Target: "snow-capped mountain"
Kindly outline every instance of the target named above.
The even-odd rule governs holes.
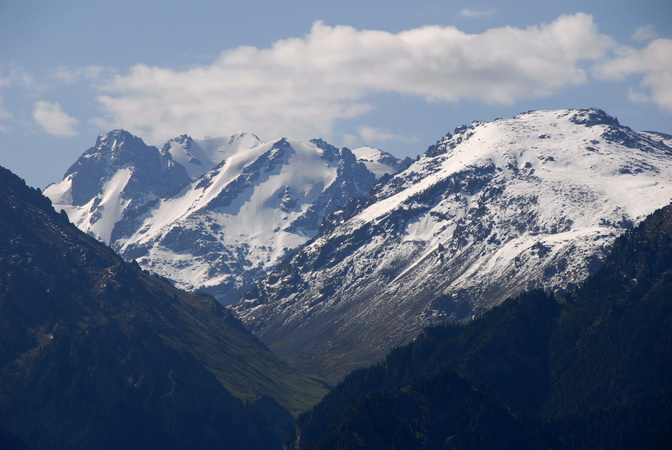
[[[366,146],[351,150],[359,161],[363,162],[369,170],[375,174],[377,178],[380,178],[386,174],[393,174],[401,171],[408,167],[413,161],[409,158],[399,159],[388,153],[376,148]]]
[[[61,182],[48,186],[44,192],[51,200],[57,210],[63,209],[74,224],[80,229],[107,244],[112,244],[121,236],[127,234],[138,225],[136,220],[146,209],[162,198],[173,193],[189,183],[190,179],[185,168],[174,160],[169,153],[147,145],[140,139],[123,130],[115,130],[99,136],[94,147],[87,150],[69,169]]]
[[[383,173],[393,173],[409,165],[411,161],[397,159],[386,153],[369,149],[362,150],[366,157],[361,163],[348,148],[339,149],[321,140],[314,140],[307,143],[286,139],[262,143],[255,135],[240,133],[227,137],[195,140],[185,134],[169,141],[160,149],[145,145],[142,140],[122,130],[116,130],[100,136],[95,146],[85,152],[69,170],[61,182],[49,186],[45,191],[57,210],[63,209],[79,228],[111,246],[128,260],[135,259],[142,267],[171,280],[179,287],[189,290],[206,290],[224,303],[235,301],[240,292],[265,275],[287,254],[317,234],[322,218],[345,205],[351,198],[364,196]]]
[[[615,237],[672,200],[672,151],[664,134],[634,132],[600,110],[531,111],[509,119],[458,127],[452,135],[448,134],[407,169],[380,185],[356,208],[330,216],[334,223],[290,258],[233,307],[241,319],[271,348],[311,371],[337,379],[354,365],[370,362],[384,355],[390,348],[412,339],[425,325],[448,319],[464,319],[483,311],[520,292],[536,287],[559,292],[580,282],[600,264]]]

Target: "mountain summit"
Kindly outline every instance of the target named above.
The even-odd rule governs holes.
[[[504,120],[458,127],[453,134],[448,134],[407,169],[378,186],[356,207],[332,216],[323,233],[301,249],[252,290],[234,308],[240,318],[269,346],[298,364],[336,380],[353,366],[381,358],[389,349],[412,339],[424,326],[442,321],[468,319],[523,291],[538,288],[554,292],[571,289],[599,266],[615,238],[672,199],[672,149],[665,144],[665,135],[634,132],[600,109],[532,111]]]
[[[60,183],[51,185],[44,191],[56,206],[64,210],[75,225],[105,243],[110,244],[126,233],[128,228],[133,228],[134,221],[144,208],[187,184],[190,180],[184,167],[176,163],[168,153],[159,151],[156,147],[148,146],[140,139],[123,130],[114,130],[99,136],[94,147],[87,150],[68,170]]]

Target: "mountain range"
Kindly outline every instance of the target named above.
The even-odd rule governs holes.
[[[574,288],[601,265],[615,238],[639,223],[645,216],[672,201],[672,153],[669,136],[650,132],[637,133],[599,109],[524,112],[513,118],[462,126],[436,143],[408,168],[375,185],[370,193],[328,217],[321,234],[303,246],[249,292],[233,308],[242,321],[269,347],[298,367],[336,382],[353,368],[379,360],[392,348],[411,341],[424,327],[438,322],[467,320],[524,291],[539,289],[558,294]]]
[[[316,235],[324,216],[341,208],[351,198],[364,196],[382,175],[400,171],[411,163],[373,148],[339,149],[319,139],[307,143],[285,138],[263,144],[255,135],[240,133],[224,138],[208,138],[199,140],[183,135],[169,141],[160,149],[149,145],[122,129],[100,135],[94,147],[87,150],[67,171],[62,181],[47,187],[44,192],[52,201],[57,210],[63,209],[75,225],[113,248],[127,260],[134,260],[142,267],[169,280],[182,289],[207,292],[224,304],[232,303],[244,291],[274,268],[282,258]]]
[[[633,131],[599,109],[530,111],[511,118],[457,127],[415,160],[401,160],[374,148],[339,149],[318,138],[307,143],[284,138],[263,143],[255,135],[240,133],[228,137],[197,140],[183,134],[158,149],[120,129],[105,134],[70,167],[63,180],[44,189],[57,210],[63,209],[79,228],[108,244],[124,258],[186,290],[207,292],[226,305],[268,346],[301,370],[337,381],[352,369],[380,359],[392,348],[410,341],[426,326],[439,322],[470,320],[512,296],[533,289],[559,293],[573,289],[600,266],[615,238],[672,199],[672,138],[662,133]]]
[[[197,140],[183,134],[158,149],[121,129],[106,133],[70,167],[63,180],[40,192],[0,167],[0,448],[280,448],[388,448],[658,448],[670,441],[672,342],[671,334],[672,202],[672,136],[654,132],[635,132],[598,108],[527,112],[512,118],[457,127],[415,160],[401,160],[374,148],[339,149],[321,140],[302,142],[285,138],[264,143],[250,133]],[[328,384],[343,380],[325,397]]]

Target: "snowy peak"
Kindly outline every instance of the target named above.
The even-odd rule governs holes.
[[[235,308],[241,318],[271,347],[301,363],[318,355],[318,365],[308,369],[326,373],[319,360],[369,361],[413,337],[422,327],[440,320],[466,318],[532,287],[555,291],[571,288],[599,266],[614,238],[672,200],[672,149],[650,135],[633,132],[599,109],[532,111],[511,118],[462,126],[442,139],[409,167],[379,185],[351,211],[331,216],[335,222],[247,295]]]
[[[211,170],[229,157],[240,151],[248,149],[262,143],[255,135],[246,133],[237,133],[227,137],[217,138],[207,138],[200,140],[195,140],[187,135],[182,135],[168,141],[163,147],[162,152],[170,154],[172,158],[186,168],[187,172],[192,180],[196,179]]]
[[[89,201],[100,190],[102,185],[119,170],[130,169],[142,178],[149,178],[153,176],[162,177],[159,184],[172,185],[182,183],[186,180],[183,168],[174,162],[170,155],[162,154],[156,147],[148,146],[139,138],[123,130],[115,130],[104,134],[97,138],[96,145],[85,152],[66,172],[65,178],[71,177],[74,181],[72,189],[73,201],[74,205],[81,205]]]
[[[122,155],[131,156],[133,153],[132,149],[145,146],[144,142],[139,138],[124,130],[120,129],[116,129],[106,133],[101,134],[97,139],[95,147],[92,149],[94,154],[101,154],[105,156],[109,155],[113,159],[118,158]]]
[[[573,110],[531,111],[519,114],[510,119],[498,119],[492,122],[484,122],[476,121],[469,125],[461,125],[455,128],[453,134],[448,134],[427,150],[424,156],[431,157],[449,153],[464,141],[470,140],[476,133],[489,136],[487,130],[496,131],[504,131],[504,135],[499,139],[505,139],[515,134],[518,138],[523,138],[525,142],[520,142],[518,146],[532,142],[536,139],[551,139],[568,138],[568,133],[576,134],[585,130],[572,125],[580,125],[589,128],[601,125],[594,135],[598,136],[604,134],[607,138],[607,130],[622,130],[632,132],[629,128],[620,126],[617,119],[610,116],[600,109],[579,109]],[[483,148],[476,154],[477,158],[482,151],[489,152],[497,150],[515,151],[515,146],[494,148],[489,146]],[[482,140],[487,136],[477,136]],[[568,147],[569,152],[576,149]],[[532,149],[540,147],[532,145]]]
[[[189,135],[182,135],[168,141],[162,148],[162,154],[169,154],[173,160],[184,166],[192,180],[206,172],[214,165],[208,156],[194,141]]]
[[[567,110],[565,115],[569,117],[569,121],[575,124],[590,127],[597,125],[604,125],[616,127],[620,127],[620,124],[617,118],[611,116],[604,111],[596,108],[590,108],[586,109]],[[538,111],[531,111],[526,114],[538,114]],[[517,117],[522,117],[525,115],[522,114]],[[562,113],[557,117],[562,117]]]
[[[360,162],[363,162],[369,170],[375,174],[378,180],[384,175],[392,175],[406,169],[413,161],[411,158],[399,159],[388,153],[376,148],[366,146],[352,150],[352,152]]]
[[[524,231],[548,233],[559,228],[557,224],[571,220],[574,226],[599,229],[604,221],[623,224],[636,222],[668,201],[669,193],[664,189],[665,171],[670,167],[671,149],[619,125],[617,121],[599,110],[570,110],[566,111],[538,111],[522,114],[510,119],[459,127],[430,150],[435,156],[425,156],[374,194],[379,202],[361,213],[359,219],[365,221],[378,220],[394,209],[415,208],[436,201],[431,195],[443,187],[459,198],[474,200],[486,211],[494,207],[488,200],[499,201],[501,197],[511,196],[511,203],[526,197],[535,206],[528,213],[536,215],[534,229]],[[588,215],[584,209],[589,206],[595,209]],[[507,217],[505,210],[495,217]],[[387,208],[380,208],[383,201]]]
[[[208,137],[196,140],[198,144],[206,153],[211,161],[216,165],[220,163],[233,154],[256,146],[262,143],[258,137],[251,133],[240,132],[218,138]]]
[[[45,193],[52,201],[57,209],[63,209],[77,226],[84,231],[109,244],[119,236],[128,233],[129,224],[125,222],[149,204],[187,184],[189,179],[184,167],[174,161],[170,155],[162,153],[155,147],[146,145],[142,140],[123,130],[115,130],[99,136],[95,146],[86,151],[70,168],[61,182],[51,185],[45,189]]]
[[[322,151],[321,154],[322,158],[328,161],[334,161],[338,159],[341,155],[341,150],[325,141],[321,139],[313,139],[309,142],[314,145]]]

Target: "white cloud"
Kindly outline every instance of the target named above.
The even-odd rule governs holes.
[[[596,66],[594,70],[596,76],[603,79],[614,79],[619,80],[634,75],[642,75],[640,86],[643,90],[637,91],[630,89],[629,96],[631,100],[639,102],[647,102],[655,104],[662,110],[672,113],[672,39],[656,39],[642,49],[636,49],[629,47],[618,48],[617,56]]]
[[[631,37],[632,40],[643,42],[650,41],[656,38],[658,34],[655,26],[651,25],[647,25],[636,28]]]
[[[368,95],[382,92],[419,96],[429,101],[454,102],[471,99],[497,104],[509,104],[521,98],[549,95],[566,86],[586,83],[587,77],[584,65],[602,57],[614,44],[610,37],[599,34],[591,16],[582,13],[561,17],[551,23],[522,29],[508,27],[491,29],[481,34],[467,34],[453,27],[429,26],[396,33],[357,29],[347,26],[331,27],[317,21],[307,36],[277,41],[269,48],[242,47],[223,52],[214,63],[181,71],[143,65],[134,66],[127,75],[113,77],[97,98],[106,116],[97,122],[106,127],[124,127],[157,143],[184,132],[199,136],[242,130],[266,133],[265,139],[285,135],[300,138],[329,137],[335,121],[356,117],[373,108],[366,100]]]
[[[39,101],[34,103],[33,118],[46,132],[55,136],[71,136],[76,135],[75,127],[78,121],[64,112],[59,104],[54,102]]]
[[[478,10],[465,8],[458,11],[458,16],[465,18],[474,18],[478,19],[481,18],[486,18],[494,16],[497,11],[493,8],[485,10]]]

